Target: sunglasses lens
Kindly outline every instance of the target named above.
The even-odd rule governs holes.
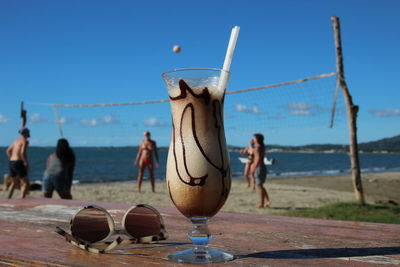
[[[101,240],[107,237],[110,231],[106,214],[102,211],[98,209],[94,208],[87,208],[82,210],[77,214],[75,216],[72,223],[71,228],[72,235],[81,239],[85,241],[93,243]]]
[[[145,207],[136,207],[130,211],[127,215],[125,221],[125,228],[128,233],[132,236],[138,238],[147,236],[156,235],[160,234],[161,230],[161,222],[159,216],[156,212],[149,208]]]

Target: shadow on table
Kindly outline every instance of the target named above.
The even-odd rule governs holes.
[[[237,258],[260,258],[283,259],[289,259],[312,258],[329,258],[352,257],[370,256],[387,255],[391,255],[400,254],[400,246],[394,247],[381,247],[359,248],[337,248],[315,249],[305,249],[287,250],[283,250],[263,252],[254,253],[245,255],[238,255]]]

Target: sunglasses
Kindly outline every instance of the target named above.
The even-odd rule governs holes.
[[[71,235],[57,226],[55,232],[65,237],[65,239],[73,245],[92,253],[104,253],[120,245],[125,244],[150,243],[162,240],[166,240],[168,236],[160,213],[154,208],[145,204],[141,204],[131,207],[124,215],[122,221],[122,229],[116,229],[114,221],[110,214],[104,208],[97,206],[87,206],[78,211],[72,218],[70,222]],[[119,236],[113,241],[107,241],[112,235],[124,235],[129,237],[129,239],[123,239]]]

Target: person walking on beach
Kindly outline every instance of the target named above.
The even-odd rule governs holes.
[[[156,159],[156,168],[159,164],[159,160],[157,150],[156,142],[153,139],[152,141],[150,132],[144,132],[145,139],[139,144],[139,148],[134,165],[135,167],[139,162],[139,168],[137,182],[138,192],[141,193],[141,188],[143,177],[145,167],[147,167],[150,173],[150,179],[152,191],[154,194],[155,190],[154,168],[153,155],[153,151]]]
[[[76,159],[73,150],[71,149],[67,140],[62,138],[57,141],[56,151],[48,156],[46,167],[43,177],[43,185],[42,189],[44,197],[51,198],[55,189],[61,199],[72,199],[71,188],[73,177],[73,172],[75,167],[75,163]]]
[[[242,149],[240,153],[243,155],[247,155],[247,161],[245,165],[244,172],[244,177],[247,184],[248,189],[249,188],[251,187],[251,183],[253,184],[253,190],[255,190],[255,184],[254,179],[252,179],[252,181],[249,180],[254,176],[250,174],[251,166],[254,160],[254,152],[253,154],[254,146],[254,141],[255,140],[251,139],[249,144],[246,148]]]
[[[264,137],[261,133],[256,133],[252,136],[254,136],[254,146],[255,144],[254,153],[254,161],[251,167],[251,172],[254,178],[257,188],[259,194],[260,202],[256,207],[261,208],[265,207],[269,207],[271,204],[268,193],[263,185],[266,179],[267,173],[267,169],[264,163],[265,149],[264,141]]]
[[[29,166],[27,156],[27,150],[29,145],[29,141],[27,140],[30,136],[30,132],[28,128],[23,128],[19,130],[20,136],[9,146],[6,152],[9,160],[9,166],[10,176],[13,178],[9,187],[9,191],[8,198],[12,198],[13,193],[18,181],[21,186],[21,198],[25,198],[26,194],[28,193],[29,187],[29,181],[28,174]]]

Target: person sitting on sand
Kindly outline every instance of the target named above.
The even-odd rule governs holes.
[[[73,173],[75,165],[75,155],[73,151],[70,147],[68,141],[63,138],[58,140],[56,150],[56,152],[49,155],[47,162],[46,167],[43,178],[43,187],[42,185],[43,196],[47,198],[51,198],[54,190],[56,190],[61,199],[72,199],[71,188],[73,177]]]
[[[251,166],[253,162],[254,158],[254,152],[253,154],[254,146],[254,141],[255,140],[251,139],[248,146],[246,148],[242,149],[240,153],[243,155],[247,155],[248,156],[247,161],[245,165],[244,172],[244,177],[248,188],[251,187],[250,176],[252,177],[251,173],[250,175]],[[253,190],[255,190],[255,184],[253,179],[252,178]]]
[[[28,171],[29,167],[27,157],[27,150],[29,143],[27,139],[30,137],[30,132],[28,128],[23,128],[19,130],[20,137],[15,140],[8,148],[6,152],[9,159],[9,164],[10,176],[13,178],[9,187],[8,186],[9,192],[8,198],[12,198],[14,190],[19,182],[21,189],[21,198],[25,198],[28,192],[29,188],[29,184]]]
[[[265,150],[264,139],[263,134],[257,133],[252,136],[254,136],[254,142],[255,146],[254,151],[254,161],[251,167],[251,171],[254,180],[257,186],[258,191],[260,200],[260,203],[255,207],[261,208],[265,207],[269,207],[271,204],[268,194],[263,184],[265,182],[267,174],[267,169],[264,163]]]
[[[135,167],[139,162],[139,168],[137,182],[138,192],[141,193],[141,188],[143,177],[145,167],[147,167],[150,173],[150,180],[151,184],[152,192],[155,192],[154,168],[153,157],[153,151],[156,159],[156,168],[159,164],[156,142],[150,139],[151,135],[149,131],[144,132],[145,139],[140,143],[139,148],[134,165]]]

